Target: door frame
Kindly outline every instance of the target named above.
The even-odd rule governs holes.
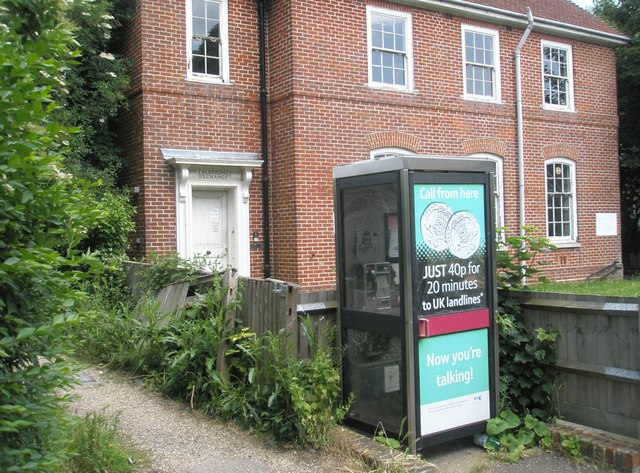
[[[250,187],[253,169],[260,167],[262,162],[256,153],[236,153],[189,150],[161,149],[163,158],[175,169],[176,220],[176,248],[179,255],[186,259],[194,257],[190,235],[192,215],[193,190],[219,190],[228,192],[228,216],[230,225],[235,224],[235,238],[229,242],[229,262],[242,276],[251,276],[250,255],[250,214],[249,209]],[[230,254],[233,248],[235,254]]]

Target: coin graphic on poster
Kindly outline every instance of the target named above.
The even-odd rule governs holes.
[[[425,210],[421,218],[421,229],[424,242],[431,248],[436,251],[445,251],[448,245],[446,237],[446,229],[453,212],[447,204],[436,202],[429,205]]]
[[[466,259],[472,256],[478,250],[480,243],[480,226],[474,215],[468,211],[461,211],[453,214],[449,220],[445,231],[446,241],[452,254],[457,257],[462,259]]]

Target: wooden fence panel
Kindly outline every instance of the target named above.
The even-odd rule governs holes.
[[[268,331],[275,335],[283,328],[291,338],[293,352],[297,355],[298,349],[299,327],[297,317],[297,307],[299,299],[299,290],[297,285],[271,279],[266,280],[249,278],[241,278],[240,287],[243,303],[238,315],[242,322],[258,335],[263,335]]]
[[[637,299],[533,293],[521,293],[515,295],[520,301],[525,311],[526,324],[532,329],[536,327],[555,328],[559,330],[557,367],[560,373],[558,380],[558,400],[561,417],[571,421],[634,438],[640,438],[640,313]]]

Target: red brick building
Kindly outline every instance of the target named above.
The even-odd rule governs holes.
[[[616,90],[614,48],[626,40],[620,33],[567,0],[322,0],[137,0],[134,18],[128,26],[127,49],[134,63],[130,110],[121,123],[130,164],[127,175],[138,210],[135,256],[175,251],[185,257],[203,253],[238,268],[243,275],[267,276],[298,283],[308,290],[330,289],[335,283],[332,170],[335,166],[397,152],[427,155],[474,156],[495,161],[499,171],[496,204],[500,224],[517,231],[521,222],[542,229],[559,248],[548,257],[554,279],[582,278],[621,259]],[[520,107],[516,64],[520,62]]]

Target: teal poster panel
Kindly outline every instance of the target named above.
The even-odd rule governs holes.
[[[489,419],[490,417],[488,329],[476,330],[420,339],[418,344],[419,358],[420,411],[421,419],[421,435],[437,432]]]
[[[414,184],[414,190],[415,266],[414,271],[415,277],[420,279],[414,284],[414,311],[418,316],[467,311],[487,307],[487,292],[486,269],[487,250],[485,208],[485,186],[481,184]]]

